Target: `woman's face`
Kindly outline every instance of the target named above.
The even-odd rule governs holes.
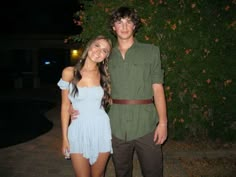
[[[94,62],[99,63],[103,61],[104,59],[108,57],[110,52],[111,48],[108,42],[104,39],[98,39],[93,42],[89,48],[88,53],[88,58]]]

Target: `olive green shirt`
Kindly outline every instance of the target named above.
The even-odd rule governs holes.
[[[139,43],[136,39],[134,43],[127,51],[124,60],[117,46],[113,48],[109,61],[109,70],[111,78],[111,94],[113,99],[126,99],[130,100],[143,99],[153,99],[153,93],[152,84],[157,83],[163,83],[163,71],[161,68],[160,52],[158,47],[150,44]],[[113,135],[118,138],[129,141],[138,138],[147,134],[154,130],[158,121],[158,116],[157,111],[154,104],[131,105],[125,104],[112,104],[109,113],[111,123],[111,127]]]

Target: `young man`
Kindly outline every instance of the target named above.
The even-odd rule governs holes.
[[[160,52],[158,47],[150,44],[139,43],[134,36],[139,26],[140,20],[135,10],[128,7],[121,7],[112,13],[110,20],[111,28],[117,38],[117,44],[113,49],[109,61],[109,70],[111,78],[111,89],[112,103],[109,114],[111,124],[112,134],[113,153],[112,157],[117,177],[131,177],[133,168],[132,164],[134,151],[136,151],[141,167],[142,173],[144,177],[163,177],[163,163],[161,146],[167,138],[167,119],[166,104],[163,86],[163,71],[161,67]]]

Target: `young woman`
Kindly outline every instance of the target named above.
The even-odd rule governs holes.
[[[109,105],[110,95],[110,83],[107,64],[108,64],[108,57],[112,48],[111,40],[103,36],[99,36],[90,41],[87,45],[82,55],[77,64],[73,67],[67,67],[63,69],[62,76],[58,84],[61,90],[61,114],[62,136],[62,152],[65,157],[68,153],[72,161],[72,164],[76,177],[102,177],[104,174],[104,170],[109,156],[112,152],[111,137],[111,132],[109,118],[104,109]],[[73,108],[79,110],[80,112],[77,118],[70,121],[69,109],[71,104]]]

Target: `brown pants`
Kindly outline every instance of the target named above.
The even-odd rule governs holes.
[[[133,159],[134,151],[136,151],[141,168],[142,173],[143,177],[162,177],[163,175],[163,161],[161,145],[155,145],[153,141],[153,132],[151,133],[146,135],[140,138],[130,141],[127,141],[121,140],[113,136],[112,142],[113,148],[113,153],[112,158],[115,169],[116,175],[116,177],[132,177],[133,165]]]

